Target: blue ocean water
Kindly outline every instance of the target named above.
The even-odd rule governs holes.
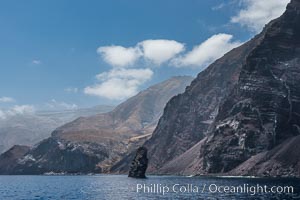
[[[93,175],[89,176],[0,176],[0,200],[46,200],[50,199],[57,200],[66,199],[83,200],[87,199],[98,200],[106,199],[111,200],[136,199],[206,199],[224,199],[228,200],[241,199],[276,199],[280,200],[287,199],[300,199],[300,179],[270,179],[248,178],[233,178],[189,177],[167,176],[150,176],[146,179],[137,179],[129,178],[124,175]],[[259,187],[265,187],[269,190],[272,186],[276,191],[275,193],[270,192],[265,193],[256,188]],[[293,191],[288,192],[286,186],[293,187]]]

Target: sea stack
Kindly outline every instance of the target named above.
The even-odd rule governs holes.
[[[136,154],[130,166],[129,173],[128,177],[139,178],[146,178],[145,173],[147,169],[148,163],[147,153],[147,149],[144,147],[139,147],[137,150]]]

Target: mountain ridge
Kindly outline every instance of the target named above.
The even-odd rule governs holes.
[[[102,113],[107,112],[113,109],[115,107],[102,105],[89,108],[82,108],[73,110],[51,111],[37,111],[33,113],[29,113],[19,114],[14,116],[10,116],[5,119],[0,119],[0,153],[4,152],[14,145],[26,145],[30,146],[50,136],[52,131],[56,129],[56,128],[81,116],[88,116],[93,115],[97,113]]]
[[[60,127],[53,131],[50,138],[43,140],[18,160],[18,164],[10,171],[4,173],[15,174],[42,174],[50,172],[61,173],[106,173],[114,163],[137,147],[143,144],[146,139],[150,137],[162,112],[166,102],[173,96],[184,91],[185,87],[192,81],[192,77],[186,76],[177,76],[157,84],[141,92],[125,101],[110,112],[87,117],[81,117]]]

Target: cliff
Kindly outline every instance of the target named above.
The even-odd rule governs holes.
[[[163,114],[151,138],[143,145],[149,149],[149,173],[186,174],[222,174],[272,176],[300,176],[298,158],[294,152],[298,152],[300,147],[296,144],[300,130],[300,12],[300,0],[292,0],[282,16],[270,22],[261,33],[248,42],[226,54],[202,72],[198,76],[187,89],[184,93],[173,98],[168,102]]]

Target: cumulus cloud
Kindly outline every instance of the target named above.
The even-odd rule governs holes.
[[[178,42],[173,40],[168,40],[158,39],[156,40],[147,40],[140,42],[133,47],[113,46],[115,45],[109,46],[104,46],[97,49],[98,54],[102,57],[104,61],[112,66],[117,67],[124,67],[134,65],[139,59],[143,59],[151,61],[154,65],[160,65],[165,62],[169,60],[176,55],[184,50],[184,44]]]
[[[240,10],[238,14],[237,15],[232,17],[231,20],[232,23],[238,23],[250,29],[251,31],[258,32],[264,27],[264,25],[273,19],[279,17],[284,11],[286,7],[286,6],[290,0],[241,0],[242,3],[244,7],[244,9]]]
[[[140,47],[143,54],[144,58],[149,60],[153,62],[154,64],[159,65],[167,61],[172,58],[179,53],[183,51],[184,51],[184,46],[183,44],[173,40],[146,40],[141,42],[137,45]]]
[[[209,64],[226,53],[228,51],[236,47],[242,43],[232,41],[233,36],[226,34],[216,34],[211,37],[202,43],[194,47],[193,50],[184,54],[185,50],[185,44],[172,40],[145,40],[139,43],[134,47],[124,48],[126,47],[117,46],[99,47],[98,52],[103,58],[106,62],[114,67],[133,65],[139,58],[149,61],[153,64],[158,66],[166,62],[169,65],[179,67],[202,67]]]
[[[35,113],[35,107],[31,105],[16,105],[11,108],[6,110],[0,110],[0,119],[4,119],[18,115],[33,114]]]
[[[218,58],[231,49],[241,44],[241,43],[232,41],[232,35],[224,34],[219,34],[213,36],[194,48],[189,52],[185,52],[185,44],[172,40],[145,40],[138,43],[133,47],[111,46],[99,47],[97,51],[102,57],[104,61],[111,65],[112,69],[106,72],[101,73],[96,76],[97,83],[93,85],[84,88],[84,94],[106,98],[112,100],[123,100],[137,94],[141,85],[152,78],[153,74],[152,70],[148,68],[126,68],[130,65],[134,65],[137,61],[142,59],[153,64],[158,66],[164,63],[169,66],[184,67],[203,67]]]
[[[216,34],[211,37],[202,43],[196,46],[189,52],[172,60],[172,62],[175,66],[180,67],[204,67],[211,63],[222,56],[227,52],[242,44],[239,42],[233,42],[232,40],[233,36],[228,34]]]
[[[15,102],[15,99],[14,99],[10,97],[7,97],[3,96],[5,97],[0,97],[0,103],[8,103]]]
[[[129,97],[135,95],[138,91],[139,86],[140,86],[147,81],[150,80],[153,74],[152,70],[148,69],[131,69],[117,68],[97,75],[96,78],[100,82],[92,86],[89,86],[84,89],[85,94],[97,96],[107,98],[113,100],[122,100]]]
[[[71,110],[78,109],[78,106],[76,104],[72,103],[67,103],[62,101],[58,101],[54,99],[53,98],[50,102],[46,103],[46,107],[51,110]]]
[[[120,67],[122,67],[134,64],[141,55],[141,54],[138,48],[132,47],[126,48],[122,46],[117,46],[111,45],[113,46],[108,46],[100,47],[97,49],[97,53],[101,55],[104,60],[104,61],[113,66]]]

